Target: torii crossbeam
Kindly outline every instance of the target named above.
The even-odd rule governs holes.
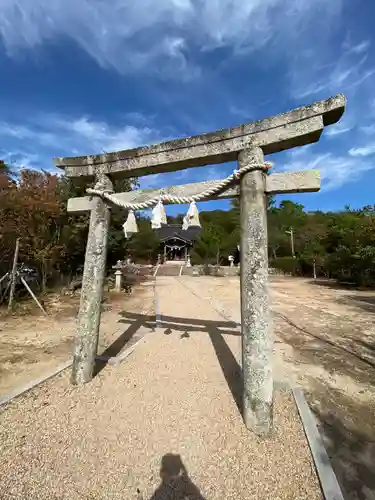
[[[65,170],[67,177],[97,178],[95,189],[104,192],[113,192],[112,179],[147,175],[237,160],[240,168],[264,164],[264,155],[312,143],[318,141],[325,126],[336,123],[344,112],[346,101],[344,96],[340,94],[334,97],[272,117],[225,130],[134,149],[100,155],[55,159],[55,165]],[[272,333],[268,286],[267,218],[265,198],[269,194],[318,191],[320,187],[319,171],[310,171],[282,173],[267,175],[260,169],[245,173],[241,178],[239,189],[230,188],[216,196],[224,199],[240,195],[241,219],[241,300],[243,395],[243,415],[246,426],[259,435],[267,435],[272,427],[273,385],[272,366],[273,337]],[[75,344],[72,380],[73,384],[82,384],[92,379],[99,334],[101,304],[106,265],[107,241],[110,219],[110,205],[101,195],[69,199],[68,211],[74,213],[91,212],[82,286],[78,331]],[[180,196],[191,196],[202,192],[219,181],[211,181],[164,188],[162,192]],[[141,190],[115,194],[115,200],[130,203],[139,203],[153,198],[160,190]]]

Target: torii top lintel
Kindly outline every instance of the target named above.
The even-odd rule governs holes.
[[[56,166],[63,169],[68,177],[91,177],[99,173],[109,174],[114,177],[121,178],[147,175],[236,160],[239,152],[244,148],[261,147],[265,155],[318,141],[325,125],[336,123],[341,117],[345,108],[346,100],[344,95],[339,94],[326,100],[318,101],[309,106],[297,108],[288,112],[232,128],[219,131],[127,150],[91,156],[56,158],[54,160]]]

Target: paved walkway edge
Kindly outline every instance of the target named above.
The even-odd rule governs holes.
[[[17,397],[18,397],[29,391],[53,377],[57,375],[66,369],[72,366],[73,360],[69,360],[51,372],[44,376],[34,380],[26,385],[19,388],[14,391],[8,395],[4,396],[0,396],[0,407],[10,402]],[[142,343],[146,341],[148,335],[145,335],[136,342],[127,349],[126,349],[119,355],[115,357],[105,357],[100,355],[96,356],[96,360],[103,361],[107,362],[110,365],[115,365],[119,364],[131,354],[132,354],[137,347]]]
[[[17,397],[18,397],[29,391],[39,385],[60,373],[71,366],[74,360],[69,360],[48,374],[42,377],[35,379],[31,382],[17,389],[8,395],[4,396],[0,396],[0,407],[10,402]]]
[[[314,417],[305,398],[303,391],[299,388],[291,387],[293,395],[302,423],[306,437],[307,438],[325,500],[345,500],[335,474],[331,465],[329,457],[324,446],[322,438],[316,425]]]
[[[72,366],[73,360],[69,360],[51,372],[44,376],[34,380],[24,386],[20,387],[6,396],[0,396],[0,407],[10,402],[17,397],[18,397],[31,390],[41,384],[52,378],[71,366]],[[148,335],[144,335],[144,336],[131,346],[119,355],[115,357],[105,357],[100,355],[96,356],[96,360],[103,361],[107,362],[110,365],[115,365],[119,364],[131,354],[134,352],[134,351],[140,344],[145,342]]]
[[[119,364],[131,354],[133,353],[137,346],[138,346],[142,343],[144,343],[147,339],[148,334],[144,334],[140,339],[127,349],[126,349],[119,355],[115,357],[112,357],[108,359],[108,364],[112,365],[116,365]]]
[[[1,407],[34,388],[60,373],[71,366],[72,366],[74,360],[69,360],[48,374],[36,379],[29,383],[13,391],[9,394],[4,396],[0,396],[0,407]],[[95,359],[100,361],[104,361],[111,365],[115,365],[120,363],[130,355],[135,350],[137,346],[146,341],[147,335],[143,335],[140,339],[119,355],[115,357],[108,357],[97,355]],[[157,298],[155,282],[154,284],[154,295],[156,319],[156,326],[158,326],[158,317],[160,319],[160,312]]]
[[[325,500],[344,500],[343,495],[322,440],[320,433],[316,425],[314,417],[306,400],[303,391],[299,388],[293,387],[287,380],[281,381],[274,380],[274,389],[291,391],[296,404],[297,408],[309,446],[317,474]],[[241,326],[240,321],[230,317],[225,313],[222,305],[218,301],[213,302],[210,298],[206,297],[200,296],[185,283],[181,283],[192,293],[200,299],[209,301],[211,305],[221,316],[229,321],[234,321],[239,326]]]

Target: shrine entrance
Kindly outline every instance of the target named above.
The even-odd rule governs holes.
[[[311,192],[320,190],[320,173],[312,170],[297,172],[269,173],[270,165],[263,156],[318,141],[325,126],[335,123],[341,118],[345,108],[345,96],[340,95],[272,117],[232,128],[211,133],[118,152],[89,156],[55,159],[56,166],[64,169],[67,177],[96,179],[95,189],[87,189],[89,196],[68,200],[68,211],[72,213],[91,212],[82,286],[78,330],[75,343],[72,377],[72,384],[84,384],[92,379],[97,351],[104,277],[106,269],[107,242],[111,205],[118,205],[128,212],[126,232],[136,231],[133,211],[153,207],[160,211],[163,203],[192,204],[184,223],[185,230],[194,218],[195,201],[240,197],[240,213],[241,229],[240,248],[242,363],[243,381],[242,409],[245,425],[259,435],[268,435],[272,427],[273,389],[272,359],[273,353],[273,338],[268,283],[267,213],[266,195],[282,193]],[[238,170],[224,180],[202,182],[151,190],[138,190],[122,193],[114,193],[112,179],[149,175],[232,161],[238,161]]]
[[[162,225],[156,232],[160,239],[160,254],[162,258],[162,262],[171,261],[187,262],[189,256],[193,247],[194,243],[199,236],[202,227],[193,225],[184,230],[182,227],[176,224],[168,224],[166,225]]]
[[[164,245],[164,251],[165,261],[169,260],[174,261],[187,261],[187,253],[188,247],[182,240],[175,239]]]

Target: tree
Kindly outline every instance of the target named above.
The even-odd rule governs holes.
[[[66,212],[66,202],[70,197],[83,196],[89,186],[85,180],[60,177],[44,172],[24,170],[20,172],[14,171],[4,162],[0,162],[0,271],[5,274],[11,266],[16,239],[21,238],[20,261],[36,267],[41,275],[43,288],[54,281],[56,273],[72,276],[83,271],[89,220],[88,214],[72,215]],[[375,285],[375,206],[368,206],[355,210],[347,206],[340,212],[306,212],[303,206],[284,199],[278,206],[273,198],[268,199],[268,238],[270,266],[299,272],[311,276],[314,263],[325,276],[349,279],[360,285]],[[240,241],[240,209],[238,197],[232,201],[231,210],[218,210],[200,213],[202,231],[193,248],[192,261],[196,263],[228,264],[228,255],[234,252]],[[149,221],[141,213],[137,215],[139,231],[128,240],[124,238],[122,226],[127,216],[127,211],[115,206],[112,209],[111,223],[108,239],[108,268],[128,255],[137,262],[155,262],[159,248],[159,240]],[[137,188],[137,179],[115,181],[115,191],[124,191]],[[286,231],[293,227],[296,259],[291,258],[290,238]],[[183,214],[168,218],[169,223],[182,224]]]
[[[221,227],[212,223],[204,225],[203,229],[199,237],[195,243],[191,254],[192,262],[194,263],[213,264],[220,265],[220,252],[223,239],[223,233]]]
[[[153,261],[156,261],[160,246],[160,242],[155,231],[151,227],[150,220],[139,216],[137,218],[138,232],[132,235],[126,243],[126,251],[131,258],[137,262],[145,262],[149,263]],[[124,240],[123,235],[121,240]]]

